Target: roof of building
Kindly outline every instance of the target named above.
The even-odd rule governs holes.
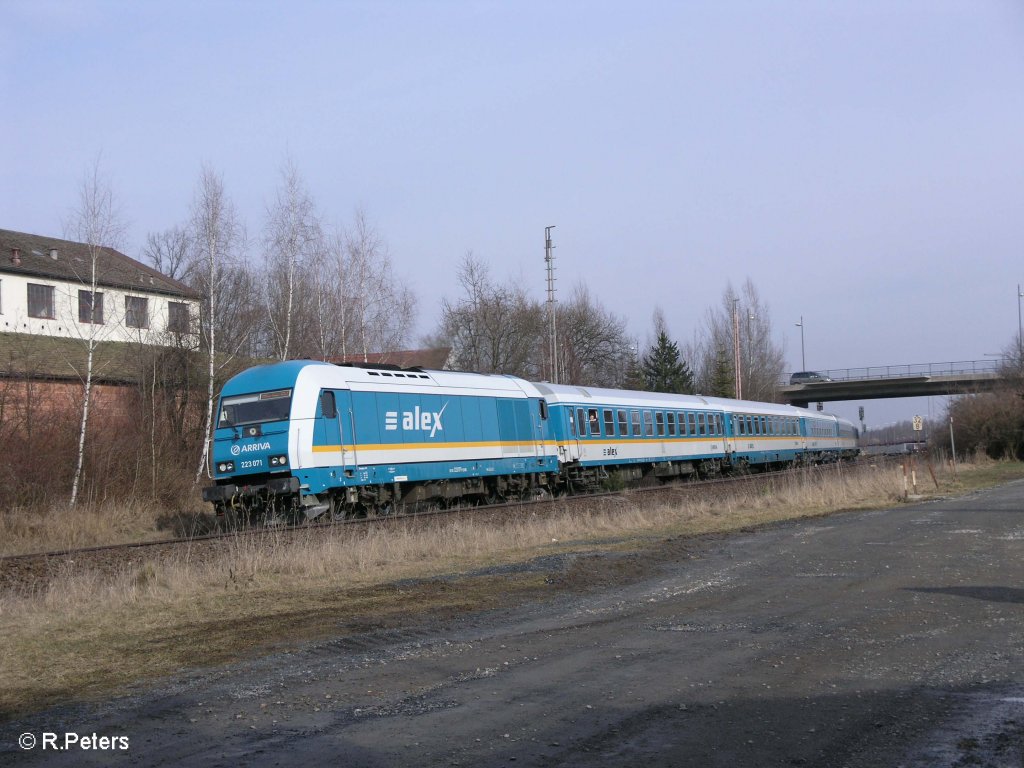
[[[326,362],[338,364],[346,363],[363,364],[376,364],[392,365],[401,368],[409,368],[420,367],[425,369],[440,370],[445,368],[451,353],[451,347],[443,347],[435,349],[408,350],[385,352],[380,353],[354,354],[325,358]]]
[[[81,339],[17,333],[0,332],[0,382],[12,379],[63,380],[84,381],[87,361],[87,344]],[[193,381],[203,381],[206,374],[205,353],[172,347],[154,346],[131,342],[102,341],[95,344],[93,366],[93,381],[97,383],[118,384],[134,384],[150,373],[154,356],[176,356],[191,363],[185,367]],[[223,380],[252,365],[268,361],[245,358],[232,358],[224,356],[218,360],[219,377]]]
[[[91,258],[89,244],[49,237],[0,229],[0,273],[11,273],[48,279],[89,283],[91,279]],[[97,249],[97,284],[108,287],[140,292],[165,294],[185,298],[196,299],[200,296],[187,286],[112,248],[101,247]]]

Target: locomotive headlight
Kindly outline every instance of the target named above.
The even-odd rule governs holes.
[[[269,462],[271,466],[278,466],[282,467],[287,465],[288,459],[287,455],[281,455],[279,456],[270,456]]]
[[[234,470],[234,461],[227,461],[218,463],[217,468],[218,472],[222,473],[233,472]]]

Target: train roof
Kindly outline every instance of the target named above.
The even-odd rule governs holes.
[[[424,389],[467,390],[501,393],[505,396],[521,396],[540,397],[539,393],[531,383],[513,376],[451,371],[441,371],[418,368],[400,369],[393,366],[355,366],[311,360],[291,360],[253,367],[238,374],[227,382],[223,391],[224,395],[242,394],[295,387],[300,379],[324,387],[359,390],[385,388],[409,392],[420,391]]]

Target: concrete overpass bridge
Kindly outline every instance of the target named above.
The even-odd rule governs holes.
[[[818,372],[824,380],[790,385],[788,375],[779,390],[782,401],[796,406],[808,407],[811,402],[821,402],[961,394],[992,390],[1001,377],[998,372],[1000,360],[967,361],[827,370]]]

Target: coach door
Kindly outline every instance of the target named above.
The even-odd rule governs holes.
[[[727,412],[723,414],[723,430],[724,434],[723,439],[725,458],[728,463],[731,459],[731,455],[736,449],[736,444],[735,442],[739,427],[738,422],[739,416]]]

